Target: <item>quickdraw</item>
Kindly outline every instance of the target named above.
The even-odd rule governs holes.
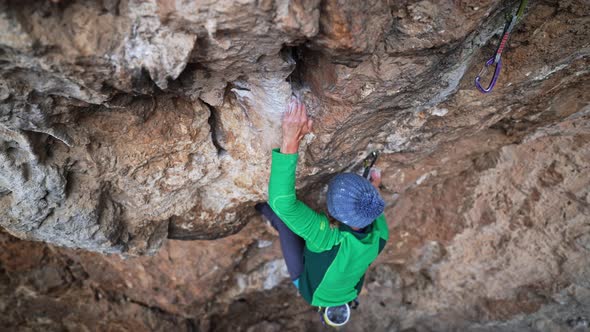
[[[509,24],[505,30],[502,37],[501,41],[495,53],[484,65],[479,73],[475,79],[475,84],[478,89],[483,93],[487,93],[491,92],[495,85],[499,76],[501,69],[502,62],[501,57],[508,40],[511,32],[515,26],[517,22],[522,16],[526,7],[528,0],[521,0],[521,2],[517,12],[512,18]],[[495,64],[495,68],[493,76],[489,85],[487,88],[482,87],[480,81],[482,76],[483,76],[487,73],[488,69],[492,64]]]

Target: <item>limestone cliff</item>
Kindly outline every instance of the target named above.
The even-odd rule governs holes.
[[[590,321],[590,5],[585,1],[531,1],[508,43],[498,84],[490,95],[478,92],[472,84],[483,63],[494,53],[507,18],[519,4],[513,1],[359,1],[315,0],[167,1],[111,0],[97,1],[6,1],[0,3],[0,223],[6,233],[0,233],[0,327],[9,329],[78,330],[320,330],[315,316],[288,283],[276,239],[267,232],[251,207],[266,197],[270,151],[280,141],[280,116],[292,93],[303,98],[316,126],[300,151],[299,186],[302,199],[321,210],[326,183],[334,173],[357,170],[368,151],[381,150],[387,216],[392,237],[384,253],[369,272],[360,310],[348,327],[349,331],[542,330],[588,329]]]

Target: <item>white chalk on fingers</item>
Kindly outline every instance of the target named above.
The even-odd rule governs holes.
[[[287,112],[290,114],[295,109],[296,105],[294,100],[293,97],[292,97],[290,102],[288,106]]]

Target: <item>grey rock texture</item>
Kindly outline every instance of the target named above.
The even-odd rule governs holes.
[[[297,297],[285,277],[277,242],[261,225],[252,207],[265,199],[271,149],[280,143],[280,118],[292,93],[303,98],[316,126],[300,150],[299,184],[301,197],[321,210],[326,181],[337,172],[359,170],[361,161],[371,150],[381,150],[387,214],[392,240],[368,276],[362,307],[348,329],[385,331],[496,330],[586,330],[590,319],[590,209],[590,81],[590,5],[585,1],[531,1],[503,56],[503,68],[494,93],[483,95],[474,88],[473,79],[496,48],[507,17],[519,5],[512,1],[441,2],[431,1],[244,0],[238,1],[56,1],[0,2],[0,225],[2,229],[0,263],[0,326],[10,329],[89,330],[319,330],[315,314]]]

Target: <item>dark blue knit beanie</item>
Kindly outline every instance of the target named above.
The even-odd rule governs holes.
[[[339,221],[349,226],[357,228],[364,228],[373,222],[377,217],[383,213],[385,204],[375,187],[366,179],[354,173],[341,173],[332,178],[328,186],[327,201],[328,210],[331,215]]]

